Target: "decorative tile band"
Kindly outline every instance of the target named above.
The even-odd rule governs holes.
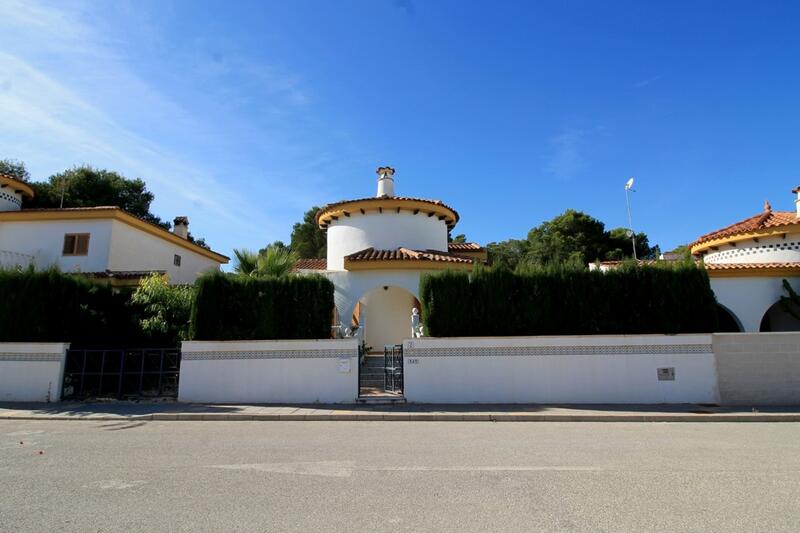
[[[231,360],[254,359],[320,359],[337,358],[356,357],[358,353],[354,350],[329,349],[327,350],[274,350],[252,351],[215,351],[193,352],[184,352],[182,355],[182,361],[191,360]]]
[[[0,361],[20,361],[29,362],[48,361],[61,362],[64,354],[56,353],[16,353],[0,352]]]
[[[591,346],[544,346],[476,347],[428,348],[413,348],[406,351],[406,356],[421,357],[470,357],[493,356],[525,356],[580,355],[650,355],[673,354],[703,354],[712,353],[712,344],[678,344],[676,345],[613,345]]]

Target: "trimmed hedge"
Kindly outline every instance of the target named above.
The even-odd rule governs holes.
[[[66,274],[54,269],[37,272],[30,269],[23,271],[0,270],[0,342],[70,342],[75,346],[95,346],[124,343],[141,344],[143,339],[136,323],[134,310],[127,305],[129,294],[115,294],[109,286],[78,276]]]
[[[283,339],[322,339],[330,337],[331,316],[334,305],[334,286],[329,280],[321,276],[296,276],[260,279],[220,273],[213,273],[200,277],[196,284],[196,293],[192,308],[190,337],[196,340],[260,340]]]
[[[424,275],[420,286],[423,320],[429,335],[439,337],[464,336],[494,336],[683,333],[714,332],[717,328],[717,305],[705,270],[690,264],[675,266],[626,266],[607,272],[559,268],[542,268],[514,273],[507,270],[479,270],[472,274],[453,272]]]

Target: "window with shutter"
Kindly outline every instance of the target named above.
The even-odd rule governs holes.
[[[75,235],[68,234],[64,236],[63,250],[62,251],[63,255],[70,255],[74,254],[76,237]]]
[[[78,235],[76,245],[76,255],[87,255],[88,253],[89,241],[89,237],[88,233],[83,235]]]
[[[66,234],[64,238],[63,255],[88,255],[89,242],[90,238],[90,234]]]

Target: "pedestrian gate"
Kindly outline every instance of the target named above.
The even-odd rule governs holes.
[[[403,344],[389,345],[384,347],[384,390],[387,392],[403,394]]]

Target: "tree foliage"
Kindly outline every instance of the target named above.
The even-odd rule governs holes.
[[[170,224],[151,213],[150,208],[155,197],[146,187],[145,183],[141,178],[129,179],[116,172],[87,166],[78,166],[49,177],[46,182],[32,182],[36,197],[27,203],[27,207],[48,208],[57,208],[61,206],[61,199],[63,190],[63,207],[81,207],[116,206],[136,216],[169,229]]]
[[[530,230],[526,239],[519,240],[513,239],[489,244],[487,247],[491,264],[511,270],[521,265],[562,265],[585,266],[590,262],[597,260],[620,260],[632,257],[632,243],[625,228],[617,228],[607,231],[603,223],[587,214],[579,211],[568,209],[563,213]],[[647,235],[639,232],[636,236],[636,249],[638,258],[652,258],[656,250],[650,246]]]
[[[299,258],[325,258],[327,254],[327,241],[326,234],[319,227],[315,220],[316,214],[320,208],[315,206],[306,212],[303,217],[303,221],[294,224],[291,235],[290,248],[297,254]]]
[[[140,309],[138,320],[141,330],[153,341],[157,341],[162,344],[174,345],[183,340],[187,340],[189,332],[189,322],[194,291],[193,286],[181,285],[170,285],[168,277],[154,272],[152,275],[141,280],[138,287],[131,296],[131,303]]]
[[[0,174],[5,174],[24,182],[29,182],[31,177],[29,171],[28,171],[24,162],[12,159],[0,159]]]

